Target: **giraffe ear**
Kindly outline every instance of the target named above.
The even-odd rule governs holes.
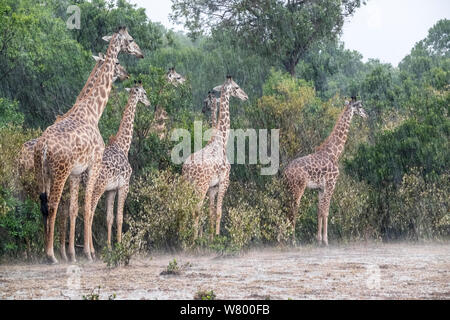
[[[126,91],[129,92],[132,90],[129,88],[125,88]]]
[[[103,39],[103,40],[107,42],[109,42],[111,40],[112,36],[105,36],[101,38]]]
[[[104,59],[102,57],[96,56],[91,56],[95,59],[94,60],[98,62],[98,61],[102,61]]]
[[[215,87],[214,86],[213,91],[217,92],[221,92],[222,88],[222,85],[220,85]]]

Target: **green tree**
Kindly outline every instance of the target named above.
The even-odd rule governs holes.
[[[235,0],[231,1],[213,0],[172,0],[172,19],[184,22],[184,26],[190,31],[190,36],[195,38],[204,32],[216,32],[224,29],[232,31],[235,35],[235,39],[244,47],[248,46],[252,47],[263,54],[278,58],[285,69],[293,76],[295,75],[295,67],[314,43],[329,39],[334,39],[340,34],[345,18],[351,15],[365,1],[357,0],[335,0],[317,1],[295,0]]]
[[[70,36],[63,21],[55,17],[51,9],[42,0],[38,6],[35,1],[27,0],[0,0],[0,96],[19,101],[19,110],[25,114],[25,124],[29,126],[45,126],[54,121],[55,116],[64,112],[71,106],[88,75],[90,58],[88,53],[74,40]]]

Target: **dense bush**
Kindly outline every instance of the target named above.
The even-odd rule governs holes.
[[[36,203],[31,200],[35,198],[30,192],[35,189],[34,177],[32,173],[23,178],[19,178],[19,171],[17,157],[23,143],[37,135],[37,131],[29,130],[25,131],[15,126],[9,125],[0,129],[0,160],[2,164],[0,167],[0,258],[5,256],[12,257],[25,257],[29,259],[36,258],[43,252],[43,243],[42,220],[40,211]]]
[[[182,179],[180,175],[167,171],[155,171],[145,176],[141,176],[133,182],[128,199],[129,215],[126,221],[129,226],[128,232],[139,250],[166,249],[187,248],[193,244],[193,222],[192,215],[197,206],[197,203],[194,191],[190,185]]]

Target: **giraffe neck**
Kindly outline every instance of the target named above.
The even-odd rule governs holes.
[[[215,97],[212,99],[211,114],[211,125],[214,129],[217,125],[217,101]]]
[[[121,150],[123,150],[127,156],[131,145],[136,108],[138,100],[135,94],[130,94],[127,104],[123,113],[118,132],[117,133],[111,142],[113,142],[119,146]]]
[[[87,96],[76,104],[73,108],[73,114],[92,121],[97,124],[106,106],[112,86],[114,71],[114,65],[120,50],[120,46],[118,44],[118,34],[114,34],[110,42],[106,55],[105,60],[100,68],[98,77],[92,89]]]
[[[89,76],[89,77],[85,84],[83,88],[80,92],[74,104],[71,109],[70,109],[64,114],[58,118],[57,118],[56,122],[60,121],[64,119],[70,115],[76,108],[76,106],[83,98],[87,97],[93,88],[97,80],[98,80],[100,67],[101,63],[99,60],[95,65]]]
[[[342,113],[339,118],[336,124],[328,138],[324,142],[318,149],[318,151],[322,151],[327,153],[330,157],[337,161],[342,153],[348,136],[349,129],[353,115],[353,111],[351,107],[347,106]]]
[[[230,93],[223,88],[221,93],[219,111],[219,116],[216,125],[216,132],[213,137],[213,141],[220,143],[225,150],[228,141],[230,125],[229,103]]]
[[[100,67],[102,63],[101,61],[97,61],[93,69],[90,74],[88,79],[78,96],[75,103],[79,102],[81,100],[89,94],[93,88],[99,76]]]

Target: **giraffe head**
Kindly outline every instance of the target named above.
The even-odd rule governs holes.
[[[231,96],[237,97],[238,98],[243,101],[249,100],[248,99],[248,97],[246,93],[241,89],[237,83],[233,81],[232,77],[228,75],[226,80],[224,84],[216,87],[213,89],[214,91],[227,93]]]
[[[158,106],[155,109],[155,113],[154,118],[156,122],[164,121],[169,119],[168,113],[165,110],[165,109]]]
[[[168,82],[172,84],[176,87],[180,84],[182,85],[186,80],[185,78],[176,72],[174,67],[170,68],[167,74],[167,78]]]
[[[209,109],[209,111],[214,110],[215,106],[214,105],[215,102],[217,105],[217,100],[215,95],[214,92],[210,91],[209,90],[208,95],[204,100],[203,103],[202,113],[206,113]]]
[[[362,107],[362,101],[355,99],[357,98],[353,96],[352,98],[351,96],[351,101],[346,101],[346,103],[345,104],[350,106],[352,108],[353,114],[357,114],[363,118],[365,118],[364,119],[368,117],[366,112],[365,111]]]
[[[117,45],[120,46],[120,51],[133,55],[139,58],[144,58],[144,56],[141,50],[134,40],[128,32],[126,27],[122,26],[120,27],[119,27],[115,34],[117,34]],[[110,42],[114,35],[110,36],[104,36],[102,39],[108,42]]]
[[[142,81],[136,82],[135,80],[135,85],[131,88],[124,89],[130,93],[130,97],[132,95],[136,98],[137,102],[141,102],[146,106],[150,106],[150,102],[148,98],[145,90],[142,85]]]
[[[118,78],[119,79],[122,81],[129,78],[129,75],[123,66],[120,65],[120,63],[118,59],[116,59],[114,67],[114,73],[113,80],[111,81],[115,82]],[[99,56],[93,56],[93,57],[97,62],[101,62],[100,63],[99,67],[105,61],[104,59],[104,55],[101,53],[99,53]]]

